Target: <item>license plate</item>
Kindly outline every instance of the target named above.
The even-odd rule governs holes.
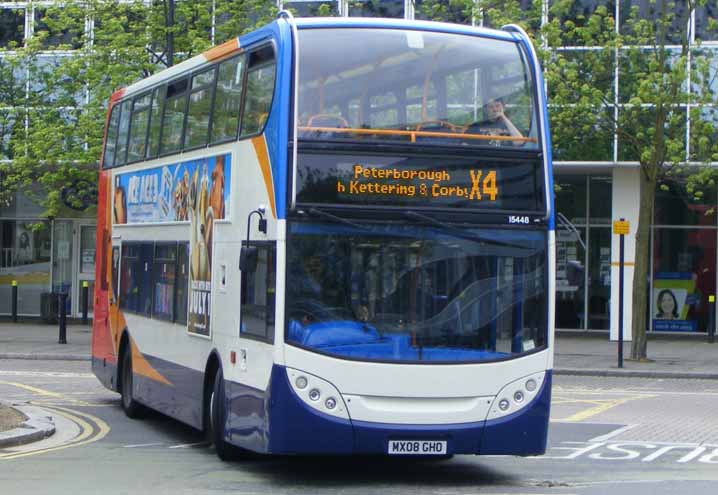
[[[447,455],[447,441],[429,440],[389,440],[388,445],[388,454],[401,455]]]

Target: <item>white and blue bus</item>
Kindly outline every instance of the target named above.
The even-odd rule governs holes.
[[[434,455],[473,454],[541,455],[546,449],[553,361],[554,239],[551,150],[541,69],[530,40],[518,26],[495,30],[448,24],[382,19],[294,19],[284,12],[271,24],[116,92],[111,99],[100,178],[97,277],[92,348],[93,370],[105,386],[121,393],[123,410],[134,418],[150,407],[209,434],[221,459],[237,453]]]

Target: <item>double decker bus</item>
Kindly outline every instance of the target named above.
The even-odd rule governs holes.
[[[541,71],[531,42],[518,26],[495,30],[447,24],[383,19],[295,19],[283,12],[273,23],[120,90],[111,97],[100,176],[92,360],[93,371],[105,386],[120,393],[123,410],[134,418],[150,407],[209,434],[221,459],[243,453],[432,455],[475,454],[537,455],[545,452],[553,365],[554,223],[552,209],[551,149]]]

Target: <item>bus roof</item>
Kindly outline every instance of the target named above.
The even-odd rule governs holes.
[[[516,33],[495,29],[441,22],[384,18],[372,18],[350,17],[346,18],[332,17],[299,17],[294,19],[298,29],[323,28],[382,28],[411,29],[462,34],[479,35],[509,41],[514,41],[518,39]]]
[[[327,28],[357,28],[410,29],[461,34],[475,35],[509,41],[518,41],[519,37],[517,33],[494,29],[439,22],[381,18],[300,17],[293,19],[298,29]],[[114,92],[111,98],[111,105],[126,96],[137,94],[161,82],[169,80],[180,74],[189,72],[210,62],[230,55],[241,50],[243,46],[251,39],[249,34],[228,41],[180,63]]]

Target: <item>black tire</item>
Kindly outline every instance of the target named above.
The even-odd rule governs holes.
[[[208,409],[209,413],[209,438],[214,445],[216,453],[221,460],[226,461],[232,460],[238,458],[238,449],[225,441],[225,422],[226,418],[223,400],[225,396],[225,386],[221,368],[216,371],[212,390],[209,399]]]
[[[134,419],[138,419],[145,416],[146,410],[133,396],[133,377],[131,351],[128,346],[124,351],[122,359],[122,367],[120,384],[121,402],[122,407],[127,417]]]

